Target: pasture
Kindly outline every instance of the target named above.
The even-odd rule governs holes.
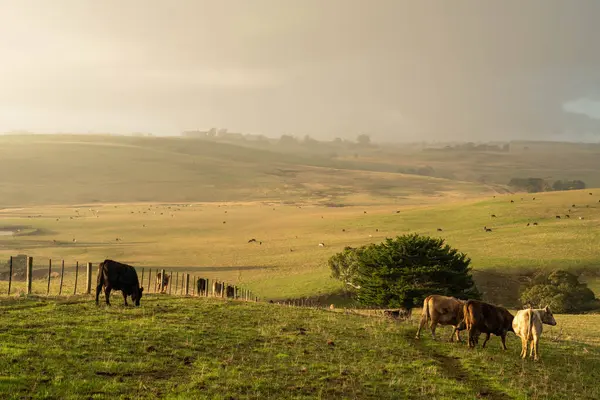
[[[597,384],[600,356],[598,337],[599,315],[571,316],[556,315],[557,327],[547,327],[541,342],[541,361],[520,360],[520,341],[511,333],[508,338],[508,351],[502,352],[498,337],[493,337],[487,349],[469,350],[465,344],[450,344],[442,340],[435,342],[426,334],[418,341],[414,339],[417,315],[409,322],[398,323],[389,320],[317,309],[287,307],[265,303],[248,303],[210,299],[180,298],[156,295],[143,297],[141,308],[96,307],[91,297],[0,299],[0,397],[7,399],[143,398],[254,399],[372,398],[443,399],[472,398],[505,399],[594,399],[600,397],[600,388]],[[445,340],[450,331],[446,328],[438,331]]]
[[[159,204],[153,203],[8,208],[0,211],[0,227],[6,230],[19,228],[15,235],[0,235],[0,258],[7,259],[10,255],[25,254],[34,257],[37,266],[44,269],[47,258],[65,259],[71,271],[75,261],[96,263],[106,258],[120,260],[138,267],[163,267],[249,287],[262,298],[281,299],[323,295],[340,289],[338,283],[330,278],[326,260],[345,246],[358,246],[413,232],[446,238],[447,243],[470,255],[477,281],[489,299],[514,306],[519,284],[528,275],[539,269],[570,269],[583,274],[593,289],[598,289],[596,267],[600,261],[600,251],[597,246],[600,236],[600,191],[586,190],[528,195],[519,194],[463,200],[445,200],[421,205],[376,204],[369,206],[327,207],[312,204],[290,205],[272,202]],[[33,287],[46,288],[43,279]],[[492,232],[484,231],[486,225]]]

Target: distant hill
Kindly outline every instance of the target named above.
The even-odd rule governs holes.
[[[456,194],[479,195],[505,189],[480,184],[399,173],[393,164],[364,160],[346,160],[315,153],[269,150],[218,142],[178,138],[136,137],[89,135],[25,135],[21,136],[0,136],[0,159],[3,166],[0,170],[0,206],[156,201],[232,201],[261,200],[343,202],[354,196],[389,199],[410,196],[439,196]]]

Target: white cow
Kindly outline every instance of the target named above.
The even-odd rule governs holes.
[[[521,338],[522,346],[521,357],[525,358],[527,354],[527,348],[530,341],[531,343],[530,357],[534,356],[535,361],[539,359],[539,342],[543,329],[543,324],[555,326],[556,322],[551,311],[547,305],[544,309],[534,309],[530,308],[518,311],[513,320],[512,326],[516,335]]]

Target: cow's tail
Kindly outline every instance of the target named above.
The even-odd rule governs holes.
[[[528,312],[529,310],[528,327],[527,336],[527,340],[533,340],[532,333],[533,315],[533,311],[531,307],[529,307]]]
[[[422,312],[421,323],[422,326],[428,323],[428,322],[431,318],[429,307],[429,303],[430,297],[427,297],[424,301]]]

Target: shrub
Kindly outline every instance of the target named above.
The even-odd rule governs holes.
[[[479,298],[480,296],[470,273],[470,259],[465,255],[445,244],[443,239],[412,234],[398,237],[357,249],[348,249],[332,257],[329,261],[333,276],[348,282],[356,289],[357,299],[361,304],[371,306],[412,308],[423,301],[428,295],[439,294],[464,298]]]
[[[539,274],[532,279],[532,283],[529,287],[525,289],[521,295],[521,301],[523,305],[530,305],[537,308],[541,307],[548,306],[555,312],[560,313],[574,313],[591,310],[598,307],[598,302],[593,292],[584,283],[580,283],[577,276],[569,272],[562,270],[556,270],[549,274]]]

